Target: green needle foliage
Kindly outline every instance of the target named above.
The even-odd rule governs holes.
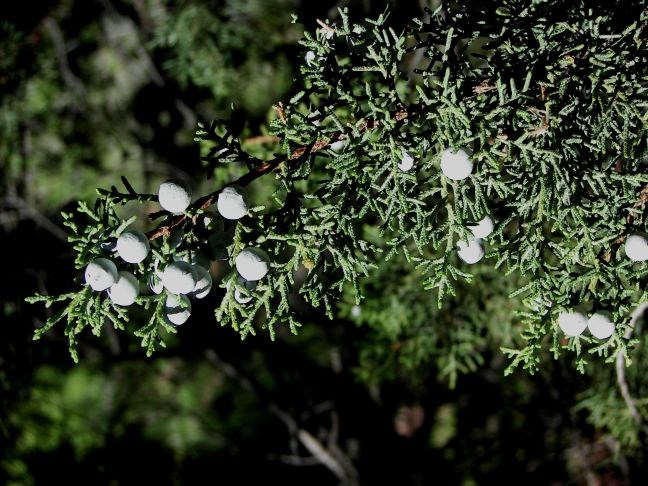
[[[222,187],[196,200],[183,214],[152,213],[158,225],[150,230],[151,253],[143,263],[125,266],[146,286],[152,274],[177,258],[193,261],[197,255],[229,263],[216,304],[216,320],[246,336],[265,328],[272,338],[278,325],[297,333],[303,304],[323,309],[331,319],[344,291],[349,288],[357,305],[362,301],[366,277],[395,263],[420,275],[420,288],[441,307],[449,299],[467,303],[467,309],[478,309],[478,301],[461,298],[467,285],[494,272],[507,275],[509,283],[499,283],[479,298],[520,302],[521,345],[503,349],[510,358],[509,372],[519,366],[532,373],[538,370],[543,350],[572,352],[579,371],[593,358],[612,362],[619,355],[629,358],[630,313],[648,298],[645,292],[648,264],[629,260],[623,249],[627,236],[647,232],[646,205],[648,198],[648,10],[643,2],[558,2],[509,0],[448,2],[398,32],[389,26],[388,14],[356,24],[343,9],[338,22],[304,34],[302,81],[290,100],[277,104],[268,130],[274,154],[264,159],[244,150],[242,135],[244,121],[236,110],[231,118],[201,125],[196,138],[206,150],[204,160],[209,174],[244,168],[244,174],[230,184],[255,187],[266,182],[275,189],[270,199],[238,220],[226,220],[220,229],[204,231],[203,216],[217,200]],[[116,205],[155,200],[155,195],[138,194],[125,180],[126,192],[104,191],[93,210],[82,204],[77,215],[66,215],[80,270],[97,257],[110,255],[109,245],[130,223],[117,217]],[[82,286],[78,293],[30,298],[50,305],[69,300],[68,307],[51,317],[37,336],[65,317],[73,356],[78,334],[87,327],[99,334],[105,321],[123,329],[129,317],[123,308]],[[482,362],[466,334],[498,332],[480,323],[477,330],[434,331],[423,345],[433,347],[443,373],[454,383],[457,372],[472,370]],[[567,338],[557,324],[557,316],[581,306],[589,312],[608,311],[616,327],[610,339],[600,340],[585,334]],[[151,319],[136,332],[150,355],[161,340],[160,330],[176,331],[163,314],[167,291],[137,298]],[[469,266],[458,255],[457,242],[472,238],[470,227],[488,215],[495,221],[495,230],[487,239],[486,268]],[[270,271],[251,290],[234,270],[236,257],[247,247],[263,249],[270,257]],[[440,166],[446,151],[466,151],[473,166],[468,178],[450,178]],[[415,160],[410,170],[402,164],[407,155]],[[416,342],[416,327],[404,333]],[[236,298],[237,291],[251,300]]]

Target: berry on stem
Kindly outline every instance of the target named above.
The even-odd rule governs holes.
[[[306,64],[309,66],[311,66],[313,65],[316,58],[316,55],[314,51],[309,50],[306,54],[305,57]]]
[[[398,167],[401,171],[406,172],[412,169],[414,165],[414,159],[408,152],[403,149],[402,152],[402,157],[398,165]]]
[[[346,145],[347,144],[347,140],[342,139],[344,140],[339,140],[335,142],[334,142],[329,146],[330,150],[334,152],[334,153],[338,153],[342,152]]]
[[[472,264],[479,262],[483,257],[485,253],[483,246],[480,239],[476,238],[470,238],[466,240],[457,241],[458,255],[465,263]]]
[[[242,292],[240,288],[237,287],[234,292],[234,297],[237,302],[241,304],[246,304],[250,302],[254,298],[250,295],[247,295]],[[239,276],[238,279],[238,285],[252,292],[256,287],[256,282],[246,280]]]
[[[190,317],[192,308],[191,301],[184,295],[168,294],[166,299],[164,312],[166,317],[169,322],[176,326],[184,324]]]
[[[158,200],[163,209],[175,214],[185,212],[191,201],[191,191],[178,181],[170,180],[161,184],[158,191]]]
[[[625,243],[625,252],[629,259],[636,262],[640,262],[648,260],[648,240],[643,236],[637,234],[633,234],[628,237]]]
[[[220,193],[218,197],[217,206],[219,212],[223,218],[231,220],[236,220],[244,217],[247,213],[248,208],[243,193],[243,189],[237,186],[226,186]]]
[[[210,274],[208,270],[203,267],[199,265],[193,265],[194,277],[196,282],[192,291],[189,295],[194,298],[201,299],[207,296],[211,290],[212,284],[212,279]]]
[[[152,292],[156,294],[160,294],[163,290],[164,286],[161,279],[159,274],[156,272],[154,272],[150,275],[149,280],[149,286]]]
[[[176,261],[169,264],[163,271],[161,279],[164,286],[168,291],[174,294],[187,294],[193,291],[196,284],[195,275],[192,267],[189,263],[182,261]]]
[[[120,271],[118,280],[109,288],[108,293],[109,297],[113,303],[122,306],[128,306],[134,303],[139,293],[139,283],[136,277],[132,273],[125,271]]]
[[[578,336],[586,329],[588,322],[586,316],[579,312],[561,312],[558,317],[557,321],[559,326],[565,335],[573,337]]]
[[[117,268],[113,262],[105,258],[97,258],[88,264],[85,271],[85,281],[94,291],[102,291],[107,289],[115,283],[119,277]]]
[[[459,149],[457,152],[449,148],[442,153],[440,166],[443,174],[450,179],[455,180],[461,180],[465,179],[471,175],[473,168],[473,164],[468,153],[463,149]]]
[[[611,320],[609,314],[603,312],[592,314],[592,316],[589,319],[587,325],[589,329],[591,334],[595,337],[599,339],[608,339],[614,332],[615,328],[615,324]]]
[[[142,232],[135,230],[129,230],[123,232],[118,238],[116,247],[118,255],[126,262],[135,264],[139,263],[145,259],[150,251],[150,247],[148,239]]]
[[[238,254],[235,260],[236,269],[243,278],[249,281],[257,281],[263,278],[269,271],[269,256],[263,249],[249,247],[243,250]]]
[[[493,232],[494,228],[494,221],[488,216],[486,216],[474,225],[469,225],[468,227],[473,234],[475,238],[485,238],[489,236]]]

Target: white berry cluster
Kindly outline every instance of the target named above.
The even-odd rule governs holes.
[[[122,306],[128,306],[134,303],[139,294],[140,288],[138,280],[131,272],[118,270],[114,262],[109,259],[101,257],[94,260],[86,266],[85,275],[85,282],[95,291],[107,291],[109,298],[116,304]],[[142,232],[135,230],[127,230],[122,233],[117,240],[115,251],[122,260],[128,263],[137,264],[145,260],[151,249],[147,238]]]
[[[483,257],[485,253],[483,244],[483,240],[489,236],[494,230],[494,223],[490,216],[486,216],[474,225],[469,225],[468,228],[471,232],[474,235],[465,240],[457,241],[458,255],[465,263],[472,264],[479,262]]]
[[[573,337],[581,335],[587,327],[594,337],[601,340],[609,338],[614,332],[616,326],[611,320],[610,315],[605,312],[597,312],[591,315],[589,319],[582,313],[575,310],[570,312],[563,312],[559,314],[557,321],[560,328],[567,336]]]
[[[166,244],[174,252],[174,261],[164,264],[157,260],[152,263],[153,271],[145,278],[152,294],[161,295],[164,291],[164,314],[168,322],[174,325],[184,324],[190,316],[192,308],[191,299],[202,299],[208,295],[212,286],[212,278],[210,273],[211,259],[197,252],[190,255],[186,250],[180,251],[184,234],[176,227],[169,236]],[[85,282],[93,290],[99,292],[105,291],[113,303],[120,306],[131,306],[140,294],[140,282],[132,272],[118,269],[115,258],[99,257],[89,263],[85,270]],[[197,233],[203,235],[208,244],[221,245],[218,241],[225,234],[223,219],[236,220],[248,215],[248,207],[243,188],[233,185],[223,189],[218,196],[216,206],[219,213],[207,210],[194,220]],[[260,248],[249,247],[244,249],[236,256],[235,265],[240,276],[234,299],[243,304],[250,302],[253,297],[248,293],[256,288],[256,282],[267,274],[270,267],[268,254]],[[149,256],[151,249],[147,236],[139,230],[127,229],[121,233],[115,244],[103,243],[100,247],[104,252],[114,251],[120,259],[129,264],[141,264]],[[170,180],[161,184],[158,191],[158,200],[162,208],[173,215],[183,215],[191,203],[191,192],[181,183]]]

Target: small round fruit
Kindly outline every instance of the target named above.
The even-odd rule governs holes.
[[[465,179],[471,175],[473,168],[473,164],[468,153],[463,148],[456,151],[449,149],[444,150],[441,159],[441,170],[445,176],[453,180],[461,180]]]
[[[207,296],[211,290],[212,284],[212,279],[210,274],[208,270],[203,267],[199,265],[193,265],[194,275],[196,282],[194,287],[192,291],[189,295],[194,298],[201,299]]]
[[[243,189],[237,186],[226,186],[220,193],[218,197],[217,206],[219,212],[225,219],[236,220],[244,217],[247,213],[248,208],[243,193]]]
[[[485,253],[483,246],[480,239],[474,238],[470,238],[467,240],[457,241],[458,255],[465,263],[472,264],[479,262],[483,257]]]
[[[190,317],[192,308],[191,301],[184,295],[168,294],[165,303],[165,308],[164,310],[167,320],[174,325],[178,326],[184,324]]]
[[[150,251],[150,247],[148,239],[142,232],[134,230],[129,230],[123,232],[118,238],[116,247],[118,255],[126,262],[135,264],[139,263],[145,259]]]
[[[178,181],[170,180],[161,184],[158,191],[158,200],[163,209],[172,213],[181,213],[185,211],[191,202],[191,191]]]
[[[125,271],[120,271],[118,280],[109,288],[108,293],[109,297],[113,303],[122,306],[128,306],[134,303],[139,293],[139,283],[136,277],[132,273]]]
[[[117,268],[113,262],[105,258],[97,258],[88,264],[85,271],[85,281],[94,291],[102,291],[111,287],[117,280],[119,276]]]
[[[475,225],[469,225],[468,227],[475,237],[476,238],[485,238],[489,236],[493,232],[494,228],[494,222],[488,215],[483,218]]]
[[[631,260],[636,262],[640,262],[648,260],[648,240],[643,236],[637,234],[633,234],[628,237],[625,243],[625,253]]]
[[[578,336],[584,331],[588,324],[587,318],[581,312],[561,312],[558,317],[557,322],[562,331],[568,336]]]
[[[152,292],[156,294],[160,294],[163,291],[164,287],[161,279],[159,273],[155,272],[150,275],[149,280],[149,286]]]
[[[169,264],[163,271],[161,279],[164,286],[168,291],[174,294],[187,294],[193,291],[196,284],[194,272],[192,267],[189,263],[182,261],[176,261]]]
[[[333,152],[338,153],[342,152],[345,147],[347,143],[347,139],[343,139],[332,143],[329,148],[333,151]]]
[[[257,282],[249,281],[240,276],[239,276],[237,280],[237,287],[234,292],[234,297],[236,301],[242,304],[248,304],[254,297],[244,294],[239,287],[242,287],[251,292],[256,288]]]
[[[414,165],[414,159],[407,151],[403,150],[402,153],[402,157],[398,165],[398,167],[401,171],[406,172],[412,169]]]
[[[608,339],[614,332],[615,328],[615,324],[611,321],[610,316],[606,313],[594,313],[589,319],[587,325],[589,329],[591,334],[595,337],[599,339]]]
[[[263,249],[249,247],[243,250],[238,254],[235,260],[236,268],[239,274],[245,279],[249,281],[257,281],[263,278],[269,271],[269,256]]]

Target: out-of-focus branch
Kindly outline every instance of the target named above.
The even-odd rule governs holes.
[[[57,22],[51,17],[47,17],[44,21],[44,26],[53,43],[62,78],[65,83],[68,87],[71,93],[79,95],[83,95],[85,91],[85,87],[81,81],[72,71],[68,62],[67,51],[63,34]]]
[[[4,204],[17,210],[18,214],[21,219],[30,219],[40,227],[48,232],[61,241],[67,242],[68,236],[66,232],[60,227],[54,223],[37,209],[22,198],[12,195],[7,195],[4,199]]]
[[[297,419],[284,410],[268,396],[267,392],[252,378],[231,364],[221,359],[214,350],[208,350],[205,357],[227,376],[238,383],[243,389],[253,393],[266,404],[272,413],[285,424],[291,436],[295,437],[313,457],[289,456],[280,456],[281,462],[301,466],[319,464],[330,470],[343,485],[356,485],[358,475],[351,461],[337,444],[331,449],[331,441],[333,437],[337,438],[337,423],[334,422],[332,433],[329,437],[328,446],[324,444],[310,432],[301,427]],[[345,456],[341,461],[340,456]]]
[[[631,394],[626,380],[625,371],[626,365],[623,353],[618,353],[615,362],[616,368],[617,382],[621,395],[629,410],[632,417],[645,433],[648,433],[648,427],[645,422],[638,409],[636,403]],[[624,335],[624,339],[630,339],[638,320],[648,308],[648,303],[643,303],[633,311],[629,325]]]

